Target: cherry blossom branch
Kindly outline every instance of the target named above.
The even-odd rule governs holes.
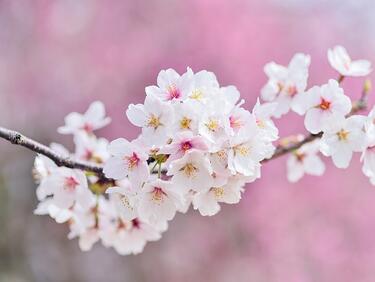
[[[46,156],[56,163],[57,165],[96,173],[104,177],[103,171],[103,167],[97,164],[75,160],[69,157],[65,157],[55,152],[48,147],[16,131],[7,129],[3,127],[0,127],[0,138],[7,140],[12,144],[19,145],[37,153]],[[303,140],[286,145],[279,145],[271,158],[263,160],[262,163],[264,163],[289,153],[298,149],[305,144],[313,141],[321,137],[322,133],[316,134],[308,134]],[[367,108],[367,96],[368,92],[365,87],[361,97],[354,105],[349,115],[352,115]]]
[[[309,143],[317,139],[322,137],[323,133],[321,132],[317,134],[310,134],[308,135],[300,141],[297,142],[293,142],[287,145],[278,145],[274,153],[271,158],[263,160],[262,163],[264,163],[289,153],[298,149],[304,145],[304,144]],[[370,81],[366,80],[360,99],[356,102],[354,104],[351,111],[348,115],[349,116],[350,116],[367,108],[367,100],[368,94],[371,88]],[[345,78],[340,76],[339,80],[341,81]]]
[[[74,168],[97,173],[99,174],[103,174],[103,170],[101,166],[91,163],[82,161],[74,160],[69,157],[65,157],[57,153],[48,147],[32,139],[27,137],[16,131],[10,130],[0,126],[0,138],[7,140],[11,143],[17,145],[27,148],[30,150],[47,157],[56,163],[56,165],[70,168]]]

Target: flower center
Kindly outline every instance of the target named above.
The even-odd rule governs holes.
[[[265,124],[263,120],[261,120],[257,119],[256,122],[259,128],[265,128]]]
[[[338,138],[340,141],[344,141],[348,139],[349,132],[344,130],[345,129],[341,129],[340,131],[336,133],[338,137]]]
[[[176,87],[177,86],[173,84],[167,87],[168,96],[168,100],[171,100],[180,98],[181,96],[180,90]]]
[[[189,98],[197,100],[201,100],[203,97],[203,92],[199,89],[195,89],[194,91],[193,89],[191,96],[190,94]]]
[[[239,146],[235,146],[234,149],[235,153],[240,155],[243,156],[248,156],[250,151],[250,148],[248,146],[242,145],[237,145]]]
[[[221,150],[221,151],[216,152],[216,156],[217,155],[219,159],[223,161],[227,159],[227,152],[225,150]]]
[[[126,160],[128,165],[128,169],[131,170],[138,166],[138,164],[140,160],[137,155],[137,154],[133,152],[132,156],[128,157],[125,157]]]
[[[323,98],[321,98],[321,101],[319,105],[319,108],[323,110],[327,110],[330,109],[331,102],[326,100]]]
[[[164,196],[168,195],[162,190],[162,189],[158,187],[154,187],[154,189],[152,193],[153,194],[152,196],[152,200],[155,202],[159,203],[163,201]]]
[[[291,85],[287,87],[287,94],[292,97],[293,97],[297,94],[297,90],[296,86],[292,85]]]
[[[230,118],[229,119],[231,128],[236,129],[238,129],[242,127],[243,125],[243,123],[239,117],[230,116]]]
[[[184,141],[181,145],[181,150],[185,152],[189,150],[193,147],[191,143],[192,142],[187,141],[185,143]]]
[[[153,114],[151,114],[150,118],[149,116],[148,125],[149,127],[153,127],[156,130],[161,124],[159,117],[158,117]]]
[[[92,161],[98,163],[102,163],[103,161],[101,157],[95,154],[92,150],[88,149],[85,149],[84,156],[83,154],[83,159],[84,159],[88,161]]]
[[[192,120],[186,117],[183,117],[180,121],[180,128],[183,129],[190,129],[191,122]]]
[[[87,123],[85,123],[82,128],[82,129],[88,133],[92,133],[93,131],[93,126],[91,124]]]
[[[299,153],[297,152],[296,151],[295,156],[298,162],[302,163],[304,159],[306,156],[307,155],[303,153]]]
[[[219,126],[219,124],[217,120],[211,119],[208,121],[209,122],[205,124],[206,126],[209,130],[214,132],[218,130]]]
[[[214,187],[210,189],[212,190],[211,191],[215,194],[214,195],[217,200],[221,199],[224,195],[224,188],[222,187]]]
[[[127,227],[125,222],[119,218],[118,220],[117,229],[119,232],[121,229],[125,229]]]
[[[182,169],[179,170],[182,171],[183,171],[187,177],[192,178],[190,177],[194,177],[198,170],[192,163],[190,163],[186,164]]]
[[[93,151],[89,149],[85,149],[84,157],[83,158],[88,161],[90,161],[93,157]]]
[[[76,186],[80,185],[79,184],[79,183],[74,177],[70,176],[71,177],[66,177],[64,183],[64,190],[65,190],[69,192],[74,192],[76,190]]]

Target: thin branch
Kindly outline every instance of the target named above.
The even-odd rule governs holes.
[[[304,145],[304,144],[309,143],[317,139],[322,137],[323,133],[321,132],[317,134],[310,134],[308,135],[300,141],[296,142],[294,142],[286,146],[282,145],[277,146],[277,147],[274,153],[271,158],[262,160],[262,163],[265,163],[269,161],[294,151],[298,149]]]
[[[70,168],[74,168],[97,173],[103,175],[103,168],[99,165],[87,162],[75,160],[69,157],[65,157],[55,152],[48,147],[32,139],[27,137],[16,131],[11,130],[1,127],[0,128],[0,137],[7,140],[13,144],[22,146],[27,148],[37,153],[45,156],[49,158],[56,163],[56,165]]]
[[[323,133],[321,132],[317,134],[310,134],[300,141],[296,142],[292,142],[292,143],[286,146],[284,145],[279,145],[276,149],[274,153],[271,158],[263,160],[262,163],[264,163],[294,151],[298,149],[304,145],[304,144],[309,143],[317,139],[322,137]],[[350,116],[367,108],[367,101],[368,93],[370,90],[370,86],[366,87],[365,86],[362,92],[361,97],[357,102],[355,102],[351,110],[350,113],[346,116]]]

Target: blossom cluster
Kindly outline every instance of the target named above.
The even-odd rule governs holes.
[[[34,213],[41,215],[49,215],[58,223],[67,223],[70,229],[69,238],[79,238],[79,245],[82,250],[90,250],[94,243],[100,240],[107,247],[113,247],[120,254],[136,254],[142,251],[147,241],[154,241],[160,239],[162,232],[167,228],[152,226],[136,217],[131,220],[124,220],[116,206],[117,200],[113,196],[107,197],[103,194],[109,186],[115,185],[113,180],[107,179],[89,172],[57,166],[53,161],[42,155],[38,155],[35,161],[34,170],[35,177],[39,183],[36,193],[40,202]],[[101,165],[109,159],[110,155],[108,151],[108,140],[95,137],[94,131],[107,125],[111,120],[105,116],[105,110],[102,102],[93,102],[85,114],[72,113],[67,116],[65,120],[66,125],[59,128],[58,132],[62,134],[70,134],[74,135],[75,151],[72,155],[60,144],[51,144],[51,148],[63,157],[68,157]]]
[[[220,203],[234,204],[239,202],[244,185],[260,177],[260,161],[271,156],[275,148],[271,142],[278,138],[278,132],[264,106],[257,103],[252,113],[242,107],[244,101],[240,100],[240,94],[234,86],[220,87],[214,74],[206,71],[195,73],[189,68],[182,76],[172,69],[159,72],[156,86],[147,86],[144,104],[130,105],[126,114],[131,123],[141,128],[141,133],[136,140],[129,141],[122,138],[112,141],[108,147],[111,156],[104,166],[104,173],[109,178],[122,181],[127,180],[126,184],[110,188],[106,192],[115,195],[123,217],[128,220],[138,218],[154,226],[163,226],[175,216],[176,212],[186,212],[191,205],[203,215],[215,215],[220,209]]]
[[[371,64],[365,60],[352,61],[343,47],[339,46],[328,51],[328,59],[332,67],[340,73],[340,81],[331,79],[325,84],[307,89],[310,56],[300,53],[295,55],[287,67],[272,62],[264,66],[268,81],[261,91],[262,104],[258,99],[251,111],[245,108],[239,92],[235,86],[220,86],[215,75],[205,70],[194,73],[189,67],[182,75],[172,69],[162,70],[158,75],[156,85],[146,87],[144,104],[130,104],[125,114],[133,125],[140,128],[140,135],[134,140],[119,138],[110,142],[94,135],[94,131],[108,125],[110,121],[101,102],[94,102],[84,114],[72,113],[65,118],[65,125],[58,129],[58,133],[74,135],[75,153],[70,153],[61,145],[51,143],[51,148],[63,156],[96,164],[103,167],[103,174],[61,167],[43,155],[38,155],[35,161],[35,176],[38,181],[37,196],[40,202],[34,213],[50,215],[57,223],[67,223],[70,229],[69,238],[78,237],[81,250],[88,250],[98,241],[122,254],[135,254],[142,251],[147,241],[154,241],[159,239],[177,212],[186,213],[190,206],[204,216],[212,216],[219,212],[222,204],[234,204],[239,202],[246,184],[260,178],[262,162],[275,154],[278,130],[273,121],[291,111],[303,116],[306,129],[312,134],[321,134],[321,138],[293,150],[287,161],[288,179],[292,182],[298,181],[304,174],[322,175],[326,167],[319,153],[332,158],[337,168],[347,168],[354,152],[362,152],[363,171],[375,186],[375,109],[368,116],[351,115],[352,105],[351,99],[344,94],[339,82],[346,76],[365,76],[371,72]],[[279,148],[303,140],[303,135],[279,141]]]

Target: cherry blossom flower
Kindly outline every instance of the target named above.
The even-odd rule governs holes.
[[[239,132],[241,129],[246,127],[251,126],[251,124],[255,123],[255,119],[253,115],[248,111],[243,108],[236,106],[231,112],[229,115],[229,123],[231,131],[232,136]]]
[[[209,159],[214,172],[216,173],[223,174],[228,171],[228,153],[229,149],[227,148],[219,150],[220,151],[210,153],[208,157]]]
[[[238,203],[241,198],[241,192],[243,191],[243,187],[233,176],[227,184],[219,187],[211,187],[208,191],[204,191],[197,193],[193,196],[193,203],[194,209],[198,209],[202,216],[210,216],[214,215],[220,211],[220,207],[219,203],[234,204]]]
[[[79,237],[79,246],[82,251],[89,251],[95,243],[99,241],[100,237],[99,236],[98,228],[96,225],[96,218],[95,209],[91,210],[77,210],[73,213],[73,217],[70,221],[70,233],[68,234],[68,238],[71,239]]]
[[[325,156],[331,156],[336,167],[341,168],[348,168],[353,152],[363,152],[366,140],[364,128],[365,116],[354,115],[346,119],[337,117],[330,121],[322,136],[320,150]]]
[[[277,105],[273,113],[274,117],[278,118],[285,114],[290,110],[290,106],[296,95],[305,91],[307,83],[308,74],[308,70],[310,63],[310,56],[299,53],[294,55],[287,67],[272,62],[265,65],[264,70],[269,79],[266,85],[262,88],[261,93],[262,99],[268,102],[275,102]]]
[[[40,184],[36,190],[36,194],[39,201],[44,200],[47,196],[52,194],[51,188],[45,185],[42,185],[42,183],[58,166],[50,159],[42,155],[39,155],[35,158],[33,172],[34,179]],[[69,157],[70,153],[68,152],[66,148],[59,144],[55,143],[51,143],[50,148],[57,153],[64,157]]]
[[[216,106],[211,108],[206,109],[206,111],[201,117],[199,124],[199,134],[205,138],[206,138],[209,143],[210,148],[213,150],[219,149],[228,138],[230,133],[230,122],[229,117],[218,112]]]
[[[183,201],[180,193],[176,192],[176,189],[171,182],[158,179],[147,183],[142,189],[143,190],[139,200],[138,209],[140,217],[147,222],[151,224],[158,224],[173,219],[177,210],[179,206],[181,206]]]
[[[151,96],[153,95],[157,97],[163,101],[180,101],[186,99],[190,93],[192,89],[192,82],[189,78],[193,74],[188,72],[181,76],[173,69],[166,69],[168,70],[163,70],[159,72],[157,79],[157,86],[149,86],[145,88],[146,94]]]
[[[257,127],[255,123],[254,124],[242,130],[235,136],[231,138],[230,143],[230,149],[228,153],[228,168],[234,173],[239,173],[246,176],[252,176],[257,177],[260,166],[260,161],[266,158],[270,154],[270,150],[274,149],[271,143],[266,142],[262,142],[261,135],[258,134]]]
[[[172,177],[172,183],[183,193],[186,191],[193,190],[197,192],[207,190],[211,187],[212,181],[212,168],[209,161],[202,152],[196,150],[192,150],[184,155],[181,159],[176,160],[171,163],[168,169],[167,175]]]
[[[111,142],[108,148],[108,152],[112,155],[105,164],[103,171],[106,176],[110,178],[117,179],[123,179],[129,176],[129,180],[136,186],[140,185],[148,179],[149,173],[149,169],[147,163],[148,155],[139,147],[134,142],[130,142],[123,138],[119,138]]]
[[[126,112],[126,114],[130,122],[134,125],[142,128],[142,136],[145,143],[151,146],[159,146],[164,145],[169,136],[169,132],[173,118],[173,111],[170,105],[163,102],[154,96],[152,95],[146,96],[144,104],[130,104]]]
[[[119,221],[115,231],[108,234],[102,236],[103,243],[108,246],[112,246],[118,253],[122,255],[137,254],[141,253],[146,245],[147,241],[158,241],[161,237],[161,232],[164,231],[157,228],[138,219],[134,219],[129,222],[125,222]]]
[[[337,81],[331,79],[328,83],[321,86],[314,86],[305,93],[298,94],[295,98],[292,105],[292,109],[300,115],[305,115],[304,123],[307,130],[314,134],[318,133],[323,130],[328,121],[334,116],[343,117],[349,113],[352,107],[350,98],[345,95],[343,89],[339,87],[339,85]]]
[[[105,192],[111,196],[112,196],[115,206],[119,213],[120,217],[124,220],[131,220],[138,217],[137,205],[139,200],[139,192],[131,186],[131,183],[127,179],[121,182],[122,186],[110,187]]]
[[[200,113],[199,109],[193,102],[188,100],[183,103],[177,103],[173,105],[174,113],[174,122],[172,126],[172,131],[178,133],[176,132],[190,131],[194,133],[195,135],[198,131],[198,121],[200,117]]]
[[[71,208],[74,204],[78,204],[84,208],[90,207],[93,203],[94,197],[88,188],[87,180],[85,175],[82,171],[78,170],[69,169],[64,167],[58,167],[52,171],[52,173],[39,185],[44,186],[42,189],[52,191],[49,194],[53,195],[53,204],[60,208],[65,209]]]
[[[74,112],[69,114],[65,119],[65,125],[57,129],[60,134],[76,134],[80,132],[85,132],[91,134],[96,130],[101,128],[107,125],[111,122],[110,118],[105,116],[105,109],[103,103],[99,101],[93,102],[85,113],[86,114],[81,114]]]
[[[187,73],[191,79],[191,91],[188,96],[189,100],[197,103],[207,104],[212,100],[219,89],[219,84],[214,73],[203,70],[198,72],[194,74],[192,70],[188,67]]]
[[[169,155],[168,164],[173,161],[182,157],[189,151],[194,150],[207,151],[208,149],[205,139],[200,136],[194,136],[192,132],[187,131],[176,135],[176,136],[172,143],[160,149],[158,153],[167,154]]]
[[[230,112],[240,100],[240,93],[236,87],[232,85],[229,86],[221,87],[220,86],[219,92],[214,94],[216,95],[215,96],[213,100],[213,106],[217,108],[215,110],[219,109],[220,107],[220,111],[225,114]],[[218,105],[219,107],[218,109],[217,107]]]
[[[325,168],[325,164],[318,155],[320,146],[320,140],[303,145],[300,149],[294,151],[289,157],[287,161],[287,177],[290,182],[296,182],[302,178],[304,174],[307,174],[317,176],[323,175]]]
[[[48,215],[52,218],[58,223],[64,223],[68,221],[68,220],[72,218],[73,214],[72,210],[63,208],[59,208],[59,207],[55,205],[52,198],[47,198],[49,199],[45,199],[39,203],[37,207],[34,211],[34,214],[39,215]]]
[[[260,132],[266,138],[270,140],[270,141],[274,141],[278,139],[278,130],[271,118],[277,106],[277,103],[265,103],[261,104],[258,98],[257,102],[254,107],[252,113],[255,119]]]
[[[345,48],[341,46],[336,46],[332,49],[328,49],[328,59],[331,66],[343,76],[351,76],[355,77],[362,76],[366,76],[372,71],[370,62],[366,60],[357,60],[353,61],[348,54]]]
[[[107,149],[108,145],[108,141],[104,138],[98,138],[93,135],[81,134],[74,135],[74,140],[76,148],[75,152],[75,156],[79,159],[96,163],[103,163],[110,157],[109,153]]]

